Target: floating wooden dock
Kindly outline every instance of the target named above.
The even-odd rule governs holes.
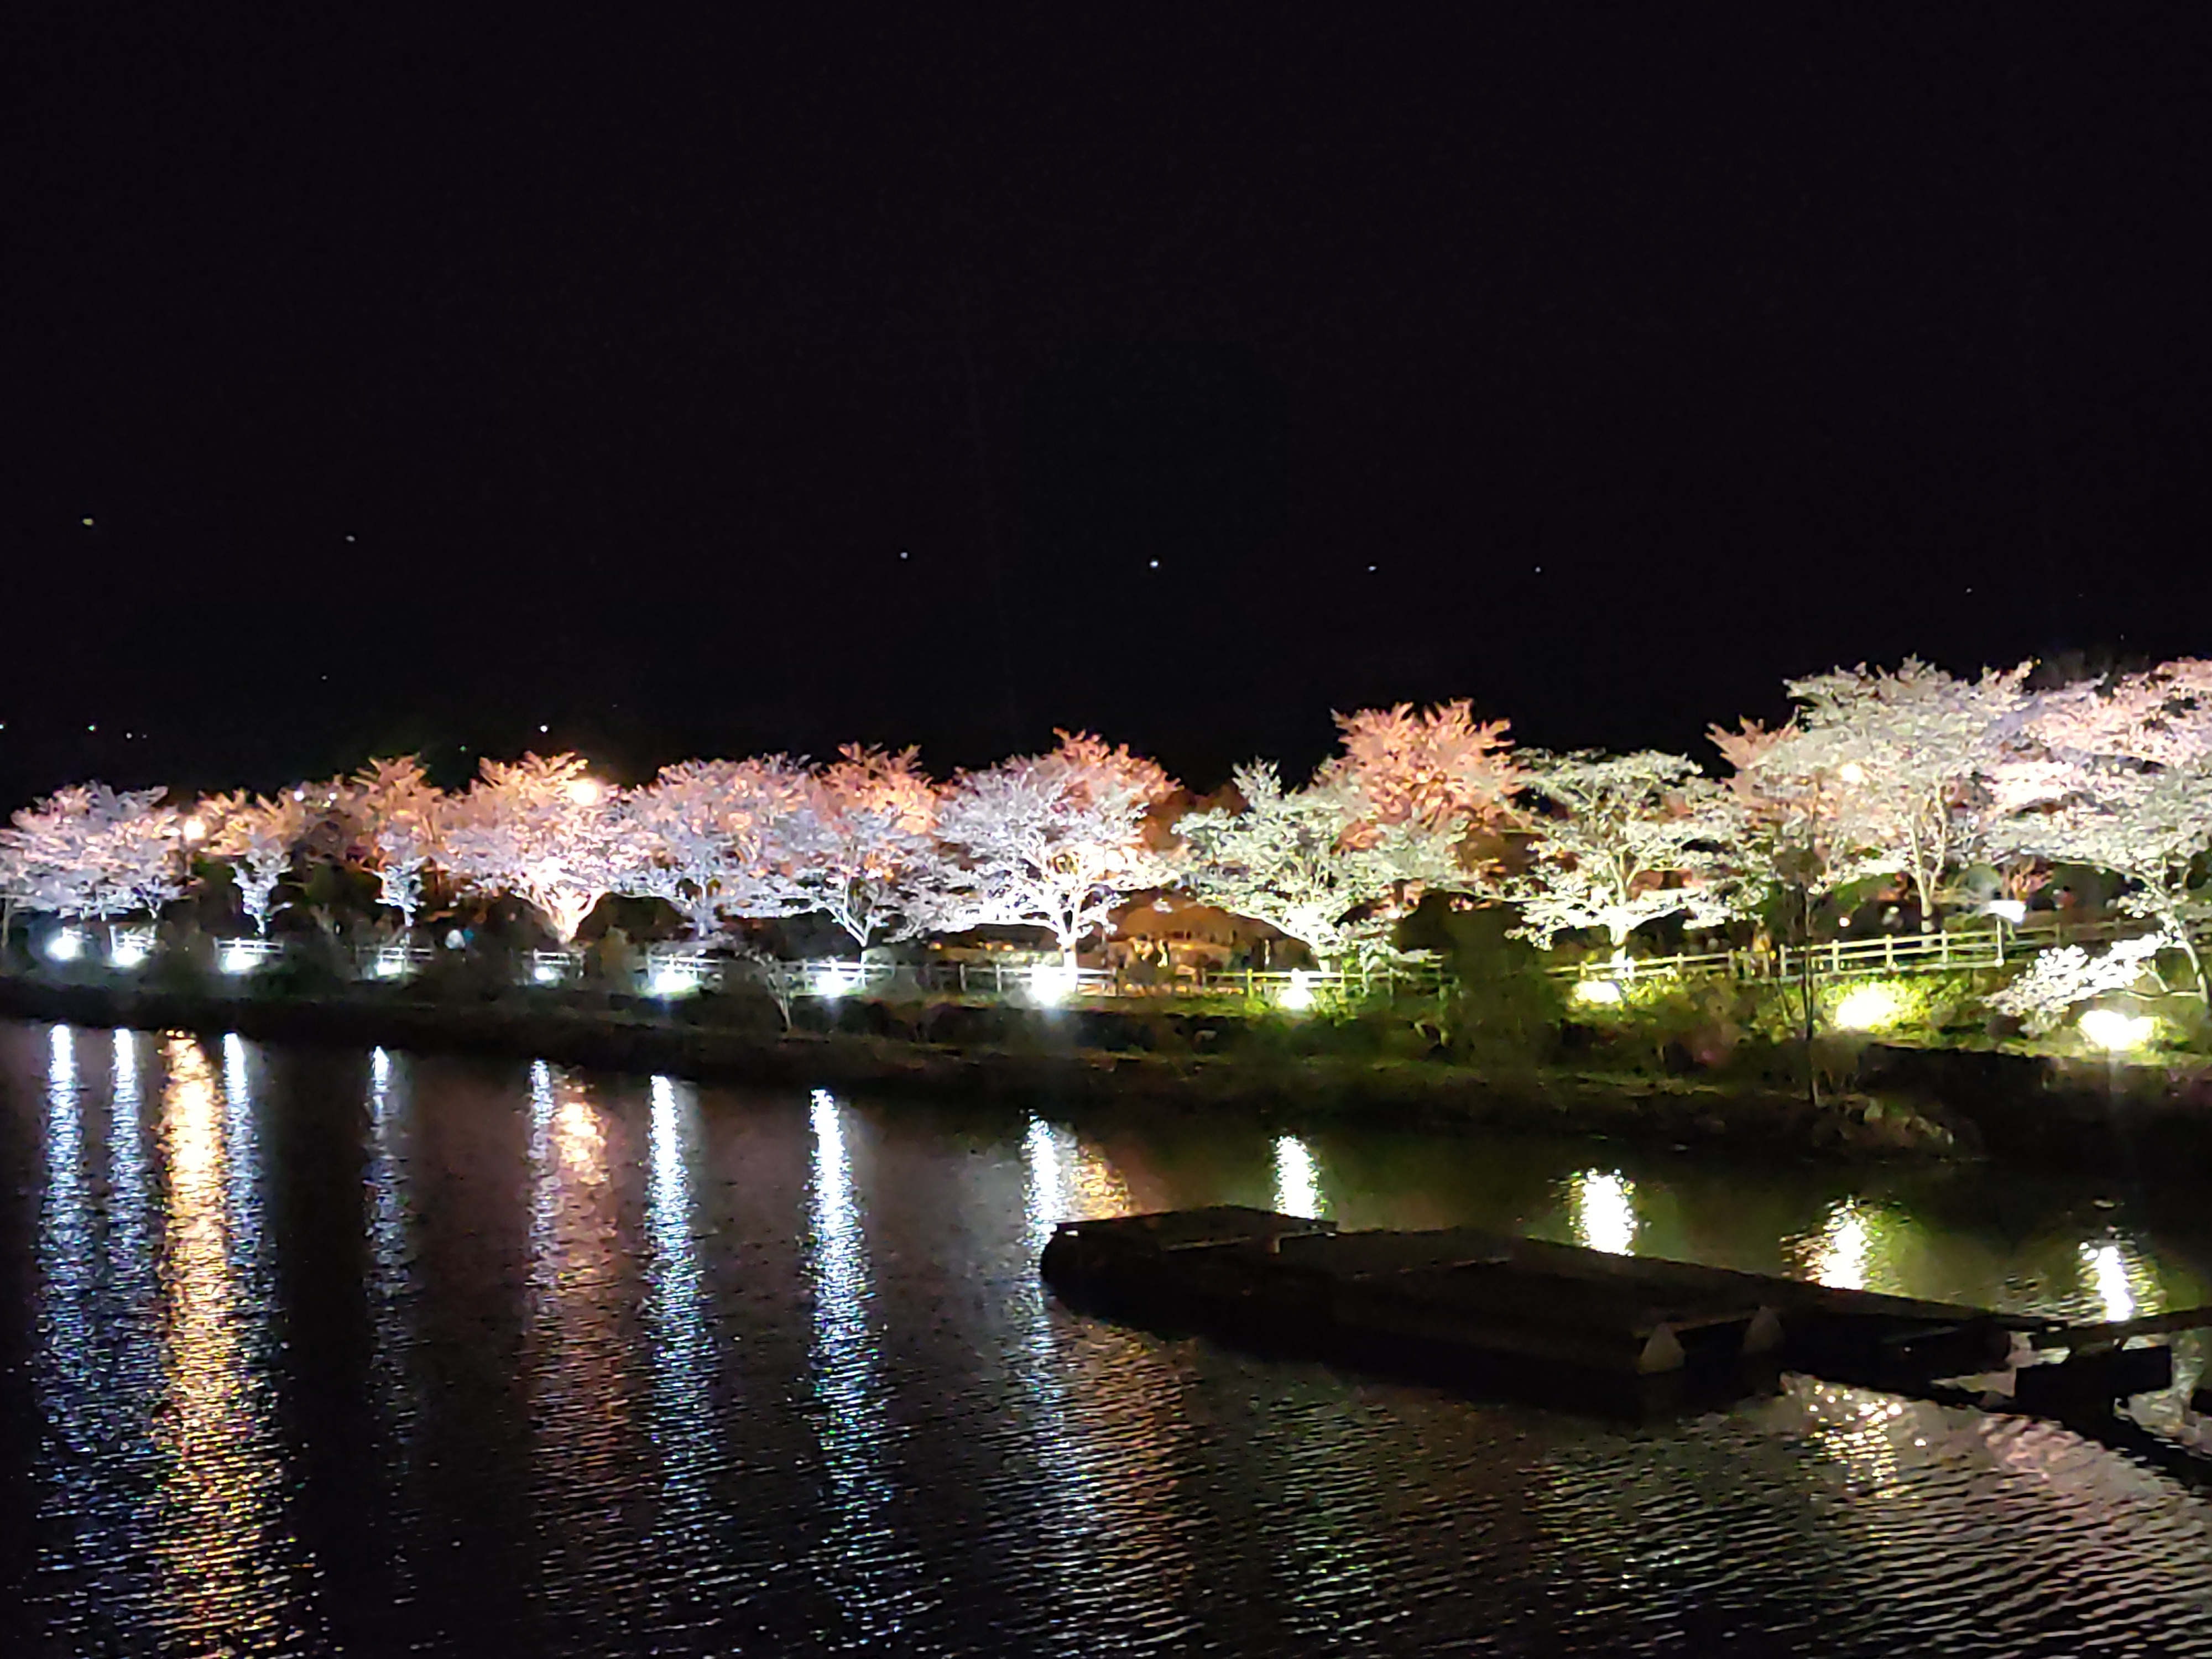
[[[1235,1206],[1060,1224],[1042,1253],[1042,1277],[1069,1304],[1154,1328],[1218,1334],[1251,1346],[1324,1358],[1364,1369],[1638,1417],[1771,1391],[1783,1370],[1914,1395],[2090,1423],[2111,1418],[2115,1401],[2172,1385],[2172,1351],[2147,1339],[2164,1331],[2212,1323],[2212,1309],[2118,1324],[2086,1326],[1470,1231],[1340,1231],[1334,1224]]]

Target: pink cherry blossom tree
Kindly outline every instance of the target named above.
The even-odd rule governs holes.
[[[399,912],[402,933],[411,932],[422,906],[424,872],[437,863],[447,799],[428,779],[416,756],[374,759],[353,775],[347,788],[348,805],[366,848],[367,861],[379,880],[379,902]]]
[[[202,802],[193,815],[204,830],[205,852],[230,865],[243,909],[259,936],[265,938],[275,910],[274,893],[291,866],[295,851],[311,827],[309,809],[294,793],[283,793],[274,798],[257,798],[242,792],[212,797]]]
[[[1341,732],[1341,753],[1326,764],[1317,781],[1349,789],[1364,801],[1364,819],[1376,825],[1407,823],[1462,830],[1504,818],[1516,778],[1504,720],[1479,721],[1464,698],[1420,711],[1409,703],[1334,716]]]

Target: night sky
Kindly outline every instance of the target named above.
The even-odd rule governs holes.
[[[1547,5],[1390,21],[1375,9],[606,8],[409,24],[379,9],[16,8],[0,42],[1,787],[9,802],[73,779],[265,786],[418,746],[450,769],[483,753],[574,745],[628,776],[680,756],[916,741],[939,771],[1047,744],[1055,725],[1125,738],[1202,787],[1254,752],[1308,766],[1331,744],[1330,709],[1467,695],[1534,744],[1704,747],[1709,720],[1778,713],[1785,676],[1915,652],[1954,667],[2077,652],[2085,662],[2206,652],[2211,13],[2200,8]]]

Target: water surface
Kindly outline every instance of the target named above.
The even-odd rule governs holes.
[[[2212,1509],[2161,1475],[2057,1429],[1813,1384],[1685,1424],[1636,1431],[1115,1328],[1060,1310],[1036,1282],[1035,1255],[1057,1218],[1232,1200],[1394,1227],[1459,1223],[2019,1309],[2112,1316],[2200,1301],[2212,1240],[2190,1194],[1969,1175],[1723,1164],[1564,1141],[1273,1131],[1193,1120],[1113,1133],[1036,1115],[927,1110],[512,1066],[18,1024],[0,1027],[0,1590],[9,1653],[2212,1653]]]

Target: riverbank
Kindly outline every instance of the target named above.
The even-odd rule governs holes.
[[[1035,1011],[1022,1018],[1004,1045],[954,1044],[842,1031],[780,1033],[711,1024],[683,1004],[586,993],[547,992],[486,1000],[429,999],[400,988],[362,987],[307,995],[235,994],[0,975],[0,1016],[98,1026],[228,1032],[263,1040],[549,1060],[564,1065],[741,1084],[1046,1104],[1067,1115],[1129,1111],[1228,1112],[1291,1126],[1349,1115],[1381,1126],[1598,1135],[1668,1147],[1729,1146],[1780,1155],[2001,1161],[2185,1177],[2212,1169],[2212,1113],[2203,1078],[2138,1066],[2083,1070],[2018,1054],[1870,1048],[1853,1091],[1811,1106],[1800,1092],[1739,1080],[1543,1067],[1490,1073],[1429,1060],[1272,1051],[1167,1054],[1085,1045],[1075,1011]]]

